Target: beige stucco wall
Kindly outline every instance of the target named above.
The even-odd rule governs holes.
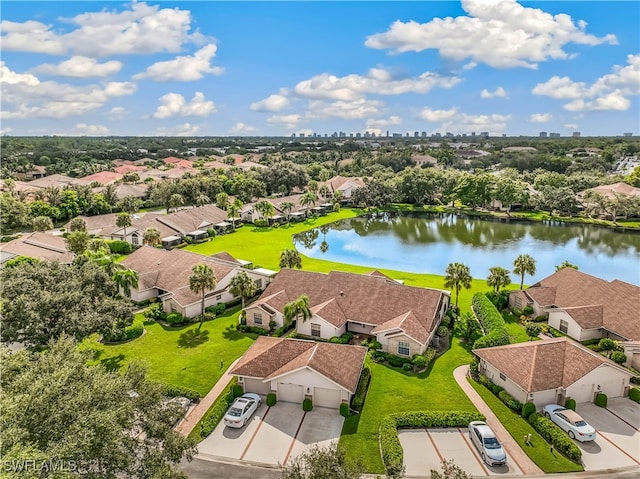
[[[279,327],[283,325],[282,316],[277,313],[274,315],[270,315],[265,311],[256,306],[250,306],[245,308],[246,316],[246,325],[251,326],[261,327],[265,329],[269,329],[269,322],[272,320],[276,321],[277,325],[276,327]],[[254,321],[254,313],[258,312],[262,315],[262,324],[256,324]]]
[[[529,303],[527,298],[525,294],[520,290],[518,290],[509,292],[509,306],[512,308],[524,309]],[[520,302],[521,303],[517,304],[516,298],[520,298]]]
[[[143,290],[138,290],[131,288],[130,292],[130,296],[133,302],[141,302],[149,299],[158,296],[158,291],[156,288],[152,288]]]
[[[572,385],[567,388],[567,397],[572,397],[578,402],[592,402],[594,399],[594,395],[597,390],[598,384],[600,387],[600,391],[606,394],[609,398],[622,397],[625,391],[625,387],[629,385],[629,374],[609,365],[603,364]]]
[[[410,357],[416,354],[422,354],[426,349],[426,345],[422,345],[416,341],[402,333],[389,337],[384,337],[384,333],[382,333],[377,335],[377,339],[383,346],[383,351],[396,355],[399,355],[398,350],[398,344],[401,342],[405,342],[409,343],[410,354],[406,357]]]
[[[332,389],[340,389],[342,400],[348,402],[351,397],[350,393],[345,389],[309,368],[304,368],[271,380],[271,389],[276,391],[278,382],[302,385],[304,388],[304,394],[313,395],[313,388],[318,387]]]
[[[528,398],[528,393],[525,391],[518,385],[506,376],[504,381],[500,377],[500,371],[492,365],[481,360],[479,371],[488,378],[495,384],[502,387],[515,399],[523,403],[527,402]]]
[[[582,329],[568,313],[562,310],[550,310],[548,324],[554,328],[560,330],[560,321],[562,320],[567,321],[568,325],[567,335],[579,341],[584,341],[590,339],[599,338],[603,337],[601,329]]]
[[[319,324],[321,328],[321,338],[328,339],[334,336],[339,336],[343,334],[346,328],[344,324],[342,327],[337,327],[329,323],[317,315],[314,315],[306,321],[297,320],[296,331],[302,335],[311,336],[311,324]]]

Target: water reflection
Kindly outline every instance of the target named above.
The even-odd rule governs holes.
[[[385,212],[345,220],[297,235],[294,240],[299,250],[308,255],[335,261],[408,271],[441,274],[449,262],[461,261],[470,265],[474,277],[485,278],[489,267],[501,265],[510,269],[513,258],[522,253],[528,253],[536,258],[540,278],[552,273],[557,265],[566,260],[578,265],[581,270],[607,279],[620,279],[634,283],[640,283],[640,234],[587,225],[487,220],[450,214],[402,214]],[[316,246],[320,233],[323,237],[320,246]]]

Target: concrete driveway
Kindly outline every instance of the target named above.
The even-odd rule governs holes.
[[[314,444],[324,445],[339,439],[344,419],[336,409],[316,408],[305,414],[300,404],[281,402],[270,408],[263,404],[254,415],[251,421],[242,429],[227,428],[222,421],[210,435],[198,445],[198,453],[203,457],[238,460],[256,464],[275,465],[285,465],[292,458],[301,453]]]
[[[505,474],[514,475],[523,475],[522,470],[511,458],[507,449],[508,460],[506,466],[498,467],[490,467],[483,462],[477,450],[468,437],[468,430],[460,428],[447,428],[443,429],[400,429],[398,433],[404,455],[405,475],[410,476],[419,476],[428,477],[431,469],[441,471],[440,463],[443,459],[452,460],[460,467],[474,477]]]
[[[607,408],[601,408],[591,403],[578,403],[576,410],[584,419],[596,429],[597,437],[595,441],[584,443],[575,441],[582,451],[582,459],[586,470],[598,470],[640,465],[640,431],[637,426],[640,421],[640,405],[631,401],[627,398],[618,398],[610,401]]]

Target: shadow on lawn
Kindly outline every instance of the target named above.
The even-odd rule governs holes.
[[[109,371],[120,369],[122,365],[122,363],[125,358],[125,354],[120,354],[116,356],[107,357],[99,362]]]
[[[209,330],[202,330],[198,328],[194,328],[185,332],[181,334],[177,342],[179,347],[184,348],[193,348],[199,346],[205,342],[209,341]]]
[[[358,428],[361,416],[361,413],[353,415],[346,418],[345,419],[342,430],[342,435],[349,435],[358,433]]]
[[[245,333],[238,331],[234,325],[230,325],[223,331],[222,335],[224,339],[234,341],[240,340],[246,337],[248,337],[252,339],[256,339],[258,335],[254,333]]]

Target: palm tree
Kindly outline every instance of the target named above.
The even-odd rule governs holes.
[[[281,202],[279,206],[285,215],[287,223],[291,222],[290,221],[290,214],[294,206],[295,205],[291,202]]]
[[[577,270],[579,269],[578,266],[571,263],[567,260],[564,260],[560,265],[556,265],[555,268],[556,271],[558,271],[565,268],[571,268]]]
[[[189,278],[189,286],[192,291],[201,295],[201,319],[199,328],[201,327],[205,311],[205,295],[208,290],[212,290],[216,287],[217,283],[214,271],[207,265],[203,264],[193,266],[192,273]]]
[[[127,241],[127,227],[131,226],[132,225],[132,221],[131,216],[128,212],[121,212],[116,215],[116,225],[119,227],[124,228],[124,241]]]
[[[325,201],[331,196],[331,192],[330,188],[325,184],[323,184],[318,188],[318,193],[323,199]]]
[[[316,203],[318,198],[317,197],[312,191],[307,191],[300,199],[300,205],[306,207],[311,204],[310,208],[311,207],[315,206]]]
[[[171,213],[171,210],[177,211],[179,207],[184,205],[184,198],[181,194],[175,193],[170,195],[167,201],[166,210],[167,208],[167,213]]]
[[[267,224],[269,223],[269,219],[274,215],[275,209],[273,205],[269,202],[265,200],[261,200],[256,203],[254,207],[261,215],[261,216],[267,220]]]
[[[305,295],[301,295],[295,300],[288,303],[284,306],[283,313],[286,325],[291,325],[294,320],[302,319],[303,322],[312,317],[312,314],[309,307],[309,298]]]
[[[127,296],[131,297],[131,287],[138,289],[138,283],[139,277],[137,272],[131,269],[123,269],[117,268],[112,275],[112,279],[116,284]]]
[[[455,305],[458,306],[459,292],[461,288],[470,289],[472,279],[469,268],[468,266],[457,262],[448,264],[446,271],[444,286],[456,291],[456,298]]]
[[[221,192],[216,195],[216,206],[221,209],[226,210],[229,205],[229,197],[227,193],[225,192]]]
[[[160,240],[161,233],[158,229],[151,227],[145,230],[143,237],[143,243],[153,247],[153,246],[157,245]]]
[[[96,250],[91,250],[87,249],[83,254],[86,258],[100,266],[109,276],[113,277],[117,271],[127,269],[122,264],[118,263],[114,257],[107,248],[100,248]]]
[[[195,199],[195,205],[198,206],[203,206],[210,203],[210,199],[207,195],[203,194],[199,194]]]
[[[499,292],[500,288],[508,285],[511,283],[511,279],[509,275],[510,271],[502,267],[497,266],[489,268],[490,273],[487,279],[487,285],[493,288],[496,293]]]
[[[293,268],[295,267],[299,269],[301,268],[302,264],[301,258],[298,252],[294,249],[286,249],[282,251],[280,258],[280,268]]]
[[[520,289],[523,290],[524,275],[528,274],[533,276],[536,272],[536,267],[534,258],[527,254],[520,254],[514,261],[514,268],[513,270],[514,274],[520,275],[521,279]]]
[[[236,198],[232,203],[228,204],[227,211],[228,215],[232,222],[232,226],[235,231],[235,220],[239,217],[240,213],[243,203],[240,199]]]
[[[249,298],[253,296],[257,291],[257,287],[255,283],[249,276],[245,271],[241,271],[232,278],[229,284],[230,284],[229,292],[236,297],[240,295],[242,302],[242,307],[244,310],[245,304],[245,298]]]
[[[135,213],[139,209],[141,201],[137,198],[131,195],[130,195],[123,198],[117,202],[117,206],[122,212],[126,212],[130,214]]]

